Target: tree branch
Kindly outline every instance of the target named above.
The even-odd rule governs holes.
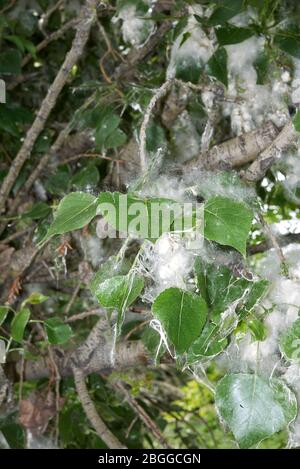
[[[111,449],[126,449],[126,446],[123,445],[108,428],[97,412],[96,408],[92,400],[89,395],[87,387],[85,381],[85,377],[83,373],[80,369],[74,367],[73,372],[77,393],[85,412],[88,419],[96,431],[98,435],[105,444]]]
[[[80,348],[71,353],[63,353],[60,349],[53,348],[53,356],[57,365],[60,376],[64,377],[72,375],[72,365],[83,370],[86,376],[92,373],[97,373],[109,370],[120,370],[137,366],[146,365],[151,363],[146,349],[141,341],[129,341],[125,342],[120,342],[116,347],[114,361],[112,366],[111,355],[112,344],[99,345],[91,354],[91,359],[83,363],[82,357],[80,357]],[[45,378],[49,377],[50,373],[49,368],[49,364],[46,357],[36,360],[30,360],[26,361],[24,371],[24,380],[29,381]],[[14,380],[18,380],[20,370],[20,366],[19,362],[9,362],[6,367],[8,376],[15,376]]]
[[[270,241],[271,240],[267,240],[267,241],[262,242],[254,246],[250,246],[247,251],[249,255],[253,255],[261,253],[263,253],[268,250],[273,248],[274,247]],[[293,243],[299,243],[300,241],[300,233],[289,233],[289,234],[282,236],[277,239],[279,246],[283,247]]]
[[[151,432],[158,441],[163,449],[170,449],[170,447],[156,424],[150,417],[144,409],[134,398],[126,388],[121,382],[117,382],[113,384],[116,389],[123,394],[129,406],[131,407],[138,417],[145,425]]]
[[[79,21],[79,19],[77,18],[73,18],[62,26],[61,28],[45,37],[36,47],[36,51],[37,53],[44,49],[46,47],[52,42],[62,37],[65,33],[67,31],[70,29],[74,28],[78,25]],[[31,61],[33,55],[29,53],[23,59],[21,64],[23,68],[25,66]]]
[[[242,172],[241,175],[244,180],[248,182],[255,182],[261,180],[271,166],[280,156],[293,142],[299,138],[299,133],[295,129],[291,120],[290,122],[286,124],[278,135],[249,167],[246,171]]]
[[[3,209],[11,189],[22,167],[26,160],[30,155],[34,145],[38,137],[42,131],[49,116],[56,103],[57,99],[67,80],[70,72],[72,68],[76,63],[83,52],[86,43],[88,39],[91,27],[96,16],[95,12],[97,0],[87,0],[81,12],[81,18],[72,46],[65,59],[41,106],[35,119],[25,138],[20,150],[14,160],[7,175],[4,180],[0,190],[0,213]]]
[[[188,161],[185,165],[185,167],[199,167],[210,170],[217,169],[226,169],[226,170],[241,166],[255,160],[260,153],[270,146],[278,134],[279,131],[272,122],[268,122],[261,127],[261,128],[228,140],[220,144],[214,146],[205,153],[200,153],[195,160]]]

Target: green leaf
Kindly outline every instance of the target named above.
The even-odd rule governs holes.
[[[49,192],[54,195],[58,195],[62,196],[69,192],[70,185],[71,179],[69,169],[64,166],[60,168],[46,180],[45,186],[48,192]]]
[[[263,322],[257,318],[254,318],[248,322],[248,326],[253,337],[255,341],[264,341],[267,337],[267,329]]]
[[[280,339],[279,346],[281,352],[286,359],[300,364],[300,319],[297,319],[283,334]]]
[[[159,333],[152,328],[151,327],[147,327],[143,333],[141,338],[145,346],[153,358],[158,358],[162,355],[163,355],[165,351],[165,347],[163,343],[161,343],[161,339]]]
[[[129,272],[130,267],[129,263],[124,259],[119,260],[116,256],[111,256],[107,261],[103,263],[92,279],[90,285],[90,289],[93,294],[96,295],[96,292],[100,285],[102,283],[106,280],[113,277],[117,275],[125,275]]]
[[[77,172],[76,173],[72,178],[72,184],[79,190],[83,190],[87,188],[88,187],[92,188],[96,187],[100,179],[100,177],[98,169],[96,165],[92,163],[90,164],[89,164],[85,167]]]
[[[253,218],[253,213],[251,209],[243,203],[226,197],[217,196],[210,199],[205,203],[204,210],[204,237],[209,240],[215,241],[222,245],[230,246],[236,249],[244,256],[246,256],[246,244]]]
[[[179,47],[180,48],[186,41],[191,35],[192,34],[188,31],[187,31],[183,33],[181,41]]]
[[[196,277],[196,284],[202,297],[203,297],[209,306],[210,302],[207,289],[207,271],[206,273],[207,264],[202,260],[200,256],[196,258],[194,265],[194,269]]]
[[[34,305],[43,303],[49,299],[50,298],[44,295],[39,292],[32,292],[29,297],[24,300],[23,305],[30,304]]]
[[[292,121],[295,129],[298,132],[300,132],[300,110],[298,110],[294,117]]]
[[[188,352],[188,363],[192,364],[196,363],[200,361],[204,358],[211,358],[217,355],[223,351],[226,347],[228,343],[228,339],[225,337],[223,337],[219,326],[215,324],[211,323],[205,326],[199,338],[193,343]]]
[[[276,34],[274,38],[274,44],[278,46],[277,47],[288,54],[294,57],[299,59],[300,57],[300,37],[298,36],[292,35],[287,31],[281,31]]]
[[[0,109],[0,129],[6,132],[15,137],[20,137],[21,129],[22,131],[21,125],[31,122],[32,118],[32,114],[26,109],[21,107],[13,106],[6,104],[1,104]]]
[[[228,87],[228,82],[227,59],[227,53],[225,49],[226,48],[220,47],[209,60],[207,63],[207,73],[212,76],[216,78],[221,82],[227,87]]]
[[[25,329],[26,326],[29,320],[31,312],[28,308],[22,308],[15,316],[11,324],[11,334],[13,339],[18,342],[22,342]]]
[[[170,199],[156,198],[143,199],[131,194],[122,194],[118,192],[102,192],[99,197],[99,210],[102,214],[109,225],[118,231],[125,233],[129,233],[141,238],[158,238],[164,232],[169,231],[174,218],[174,213],[171,205],[176,203]],[[152,218],[152,209],[155,207],[162,209],[157,220]],[[169,220],[165,214],[170,214]]]
[[[166,333],[168,338],[175,348],[177,353],[182,353],[188,350],[193,341],[200,335],[205,323],[207,315],[207,306],[203,298],[193,293],[175,288],[170,288],[163,291],[155,300],[152,307],[153,314],[161,323]]]
[[[213,26],[226,23],[227,21],[242,11],[244,6],[244,0],[224,0],[217,3],[220,3],[213,12],[209,18],[208,21],[209,26]]]
[[[216,390],[216,404],[218,411],[233,433],[241,448],[249,448],[257,444],[264,439],[285,428],[297,416],[297,404],[295,396],[281,380],[277,379],[265,379],[253,374],[228,374],[218,384]]]
[[[0,327],[4,322],[10,309],[10,307],[8,306],[0,306]]]
[[[215,312],[222,312],[230,305],[240,299],[242,300],[246,293],[246,290],[251,288],[254,283],[244,278],[239,278],[232,274],[232,270],[225,266],[216,266],[210,263],[206,268],[206,279],[209,301]]]
[[[142,277],[130,271],[127,275],[117,275],[100,283],[95,293],[98,300],[101,305],[108,308],[113,308],[121,312],[122,312],[131,305],[140,294],[145,285]]]
[[[268,290],[270,283],[268,280],[263,279],[253,282],[247,296],[246,295],[245,301],[239,313],[241,318],[244,318],[247,314],[251,312],[259,302],[266,294]]]
[[[46,203],[42,202],[37,202],[29,211],[24,213],[21,218],[28,218],[34,220],[38,220],[42,218],[44,218],[50,214],[51,210],[51,208]]]
[[[215,30],[218,42],[220,46],[235,44],[240,43],[244,41],[254,35],[254,31],[248,28],[243,28],[232,25],[227,24],[225,27],[221,27]]]
[[[15,49],[10,49],[0,54],[0,73],[9,75],[14,74],[16,75],[21,73],[21,52]]]
[[[46,236],[43,241],[43,242],[55,235],[60,234],[79,229],[86,225],[95,217],[97,208],[97,198],[90,194],[82,192],[73,192],[64,197],[61,202],[60,202],[56,211],[54,220],[47,232]]]
[[[257,75],[257,79],[256,83],[260,85],[264,85],[266,82],[268,78],[269,66],[269,58],[267,54],[266,53],[262,53],[260,54],[259,54],[255,61],[254,60],[253,65],[256,71]]]
[[[27,50],[35,59],[36,57],[36,49],[33,43],[27,39],[23,37],[15,35],[11,35],[9,36],[4,36],[6,40],[11,42],[17,46],[22,53],[23,53]]]
[[[177,78],[184,81],[189,81],[193,83],[197,83],[199,80],[200,75],[202,68],[202,66],[200,62],[193,57],[185,57],[185,58],[181,60],[176,63],[176,78]]]
[[[122,130],[118,128],[113,133],[109,135],[105,141],[105,148],[107,149],[114,148],[118,147],[122,145],[126,142],[127,138],[127,136]]]
[[[244,277],[238,277],[233,273],[231,269],[223,265],[217,266],[213,264],[205,263],[199,256],[195,261],[194,268],[196,276],[196,284],[201,294],[205,299],[207,303],[212,309],[211,319],[218,323],[221,312],[222,314],[229,306],[235,303],[239,319],[243,319],[254,309],[257,304],[266,293],[268,289],[269,283],[267,280],[249,280]]]
[[[71,327],[63,322],[59,317],[51,317],[45,321],[45,327],[49,343],[52,344],[62,344],[68,341],[71,337],[73,333]]]
[[[121,119],[117,114],[113,113],[111,109],[107,109],[106,111],[99,110],[98,114],[98,118],[97,127],[95,133],[95,140],[96,146],[99,150],[117,147],[125,143],[127,138],[125,133],[120,129],[118,127],[121,121]]]

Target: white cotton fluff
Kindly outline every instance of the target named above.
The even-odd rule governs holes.
[[[203,16],[203,10],[201,6],[197,5],[194,5],[189,7],[189,16],[187,25],[181,33],[176,39],[172,47],[170,62],[167,71],[167,78],[174,78],[176,74],[176,70],[179,63],[182,67],[194,64],[197,66],[202,66],[207,63],[214,51],[214,48],[211,40],[207,36],[193,15]],[[182,43],[188,33],[189,35],[186,40]]]
[[[186,188],[190,188],[195,195],[200,194],[206,199],[219,195],[224,197],[233,198],[232,199],[251,203],[255,196],[255,191],[251,188],[243,184],[235,177],[234,173],[231,174],[222,172],[214,171],[213,172],[200,169],[196,171],[193,167],[191,171],[186,170],[182,180]]]
[[[94,268],[98,267],[105,257],[105,250],[103,247],[103,241],[97,236],[85,235],[87,236],[81,236],[80,239],[81,246],[86,260],[91,263]]]
[[[274,282],[274,287],[270,290],[274,292],[272,295],[279,295],[281,299],[289,298],[290,291],[294,300],[295,300],[294,295],[296,296],[297,300],[300,299],[300,285],[297,284],[300,282],[300,244],[292,243],[282,248],[283,253],[289,269],[290,280],[280,277],[281,270],[280,261],[277,252],[273,249],[269,250],[262,260],[257,262],[257,270],[262,277]],[[278,290],[282,290],[282,293],[275,291]]]
[[[277,366],[279,366],[281,361],[281,355],[279,349],[278,342],[281,335],[298,317],[298,312],[296,308],[290,308],[289,313],[277,309],[268,315],[265,321],[265,325],[267,329],[268,333],[266,340],[260,342],[254,341],[250,333],[247,333],[242,339],[234,338],[226,351],[219,357],[218,362],[221,367],[234,372],[246,372],[255,371],[265,376],[270,377]]]
[[[140,260],[138,268],[151,280],[151,286],[146,289],[143,299],[152,302],[159,293],[167,288],[174,287],[185,289],[187,288],[187,278],[193,266],[193,254],[185,248],[184,243],[179,235],[166,233],[158,239],[154,245],[150,243],[143,246]]]
[[[284,366],[279,348],[279,344],[280,336],[290,327],[293,322],[297,320],[300,306],[300,245],[293,244],[283,248],[283,253],[289,266],[289,273],[291,278],[282,277],[280,263],[277,253],[273,250],[269,251],[263,260],[258,262],[257,270],[262,277],[270,280],[271,284],[270,288],[266,297],[262,302],[262,306],[271,312],[266,313],[264,323],[267,329],[267,337],[264,341],[258,342],[254,342],[249,332],[241,338],[238,336],[234,338],[226,351],[219,357],[218,362],[221,367],[235,372],[256,371],[270,377],[276,368],[282,373],[284,370]]]
[[[137,47],[142,46],[144,42],[148,39],[149,35],[152,34],[155,28],[155,22],[148,19],[143,19],[142,16],[147,16],[152,12],[151,7],[146,14],[141,15],[138,13],[136,5],[129,3],[124,5],[119,11],[118,15],[113,18],[113,22],[122,21],[121,29],[124,42],[131,44],[131,46]],[[149,4],[150,2],[147,1],[143,3]]]
[[[172,133],[172,143],[174,144],[176,161],[179,163],[183,163],[199,155],[201,148],[201,139],[196,127],[191,118],[188,112],[185,109],[178,117],[175,122],[173,126]]]
[[[1,339],[0,340],[0,365],[6,362],[6,346],[5,342]]]
[[[42,435],[38,435],[33,433],[29,430],[27,430],[27,449],[58,449],[57,445],[49,438],[46,437]]]
[[[256,128],[267,120],[272,120],[277,126],[281,126],[285,124],[289,118],[288,108],[285,99],[289,92],[289,87],[286,74],[282,74],[279,78],[271,79],[270,83],[265,85],[256,85],[257,74],[253,64],[255,60],[263,51],[265,39],[261,37],[254,36],[242,42],[242,43],[226,46],[228,57],[228,66],[229,80],[228,95],[235,97],[240,97],[243,101],[239,103],[225,103],[223,107],[224,114],[231,117],[231,126],[234,133],[238,135],[242,133],[250,131]]]
[[[296,155],[287,155],[284,160],[284,165],[286,168],[286,176],[282,184],[284,188],[287,198],[292,202],[296,204],[300,205],[300,197],[296,190],[298,190],[300,194],[300,152],[298,151]]]
[[[147,184],[139,193],[141,196],[156,197],[168,198],[172,200],[180,202],[184,200],[184,196],[186,188],[183,182],[177,178],[169,175],[162,174],[156,178],[151,181],[151,184]]]
[[[296,393],[298,404],[298,409],[300,402],[300,364],[290,364],[285,371],[282,377],[286,382],[291,389]],[[298,415],[294,422],[290,425],[289,430],[289,434],[288,447],[291,448],[300,447],[300,415]]]
[[[0,433],[0,449],[10,449],[10,447],[5,437],[2,432],[1,430]]]
[[[294,73],[293,78],[291,85],[292,89],[291,99],[293,104],[297,105],[300,104],[300,59],[293,58],[294,69]]]

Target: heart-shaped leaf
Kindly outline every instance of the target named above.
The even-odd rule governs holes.
[[[71,327],[63,322],[61,318],[57,317],[51,317],[45,321],[45,327],[49,343],[54,344],[62,344],[68,341],[72,335],[72,331]]]
[[[230,198],[219,196],[217,196],[210,199],[205,203],[204,210],[204,235],[206,239],[218,242],[219,244],[233,247],[245,256],[246,254],[246,243],[252,223],[253,213],[251,209],[242,202],[234,200]]]
[[[95,217],[97,208],[97,198],[90,194],[82,192],[73,192],[64,197],[59,204],[56,212],[54,221],[50,226],[46,235],[42,242],[44,242],[54,235],[61,234],[82,228],[86,225]]]
[[[262,440],[287,427],[290,422],[293,421],[297,413],[297,405],[295,396],[287,386],[280,379],[265,379],[254,374],[244,374],[230,374],[225,376],[218,384],[216,390],[216,406],[221,416],[225,421],[233,433],[241,448],[248,448],[258,444]]]
[[[130,273],[126,275],[118,275],[103,281],[98,287],[95,293],[98,300],[101,305],[108,308],[114,308],[120,312],[125,310],[140,294],[144,286],[144,282],[142,277],[133,273]]]
[[[161,323],[166,333],[168,338],[173,345],[178,353],[182,353],[188,350],[193,341],[200,335],[205,323],[207,315],[207,306],[204,299],[198,295],[176,288],[169,288],[160,293],[153,303],[152,310],[154,315]]]

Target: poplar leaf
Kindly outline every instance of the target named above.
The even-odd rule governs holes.
[[[152,310],[154,315],[161,323],[166,333],[168,338],[175,348],[177,353],[182,353],[188,350],[193,341],[200,335],[205,323],[207,315],[207,306],[204,299],[196,294],[175,288],[169,288],[160,293],[153,303]]]

